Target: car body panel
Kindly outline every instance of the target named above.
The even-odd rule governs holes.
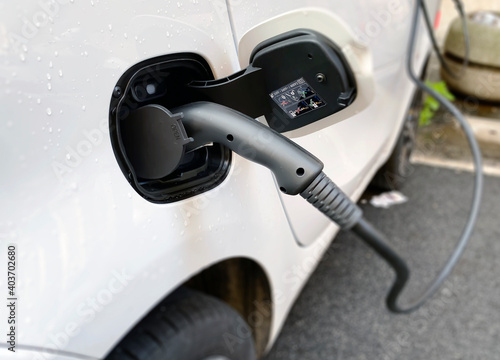
[[[265,5],[263,1],[250,4],[237,1],[230,5],[236,35],[244,34],[239,41],[239,56],[242,66],[247,65],[252,49],[267,38],[298,27],[316,30],[326,36],[341,48],[354,72],[359,92],[356,100],[348,108],[308,126],[285,134],[312,153],[317,155],[325,164],[325,172],[349,195],[357,200],[376,170],[386,161],[398,134],[410,99],[413,93],[413,85],[406,74],[404,61],[406,53],[400,50],[405,47],[407,39],[391,36],[391,32],[398,31],[408,35],[410,22],[406,21],[411,7],[408,3],[370,5],[366,13],[373,18],[364,29],[372,30],[371,23],[376,24],[380,30],[377,34],[365,30],[366,38],[362,38],[361,27],[352,29],[351,24],[357,24],[358,19],[355,15],[360,11],[361,2],[344,6],[339,2],[333,1],[323,8],[302,8],[300,2],[290,2],[286,4],[273,4],[271,11],[265,11],[265,21],[255,24],[251,20],[262,21],[262,12],[256,10]],[[329,220],[299,197],[292,197],[281,194],[282,200],[296,238],[300,244],[306,246],[314,242],[319,234],[329,225]],[[429,42],[421,42],[415,60],[420,68],[425,58],[423,49],[427,48]],[[389,39],[389,46],[379,47],[378,38]],[[251,11],[258,13],[257,20],[243,15]],[[384,23],[376,22],[381,16],[385,19]],[[397,93],[398,101],[393,100]],[[339,9],[338,14],[332,12]],[[399,49],[395,52],[392,47]]]
[[[217,78],[237,71],[237,57],[227,15],[212,3],[187,3],[159,8],[157,3],[112,1],[72,2],[46,2],[21,1],[2,3],[0,22],[3,44],[1,51],[1,81],[3,85],[0,101],[2,116],[2,204],[0,218],[2,240],[17,244],[19,251],[19,286],[21,314],[18,343],[41,347],[54,345],[60,333],[71,338],[61,349],[101,358],[115,341],[155,303],[181,282],[200,269],[201,264],[184,255],[199,252],[182,232],[186,229],[181,213],[182,205],[160,207],[146,201],[133,191],[124,177],[114,157],[108,133],[109,100],[117,79],[127,68],[144,59],[171,52],[193,51],[208,59]],[[225,251],[217,251],[216,245],[201,263],[205,265],[225,257]],[[214,223],[216,233],[219,209],[203,219],[202,230]],[[177,275],[168,278],[161,284],[154,284],[160,273]],[[68,324],[77,330],[67,332]],[[160,264],[166,264],[162,270],[156,270]],[[101,293],[101,301],[92,302]],[[235,224],[232,217],[224,221]]]
[[[234,154],[229,175],[219,187],[198,196],[172,204],[153,204],[136,194],[123,175],[114,156],[108,132],[109,100],[117,79],[129,67],[145,59],[166,53],[194,52],[203,56],[209,63],[216,79],[236,72],[240,68],[236,45],[250,28],[283,12],[303,6],[298,2],[230,2],[230,12],[223,1],[170,3],[119,1],[35,1],[0,2],[0,82],[4,85],[0,93],[1,181],[0,233],[2,244],[14,243],[18,248],[19,265],[18,286],[20,310],[18,344],[101,359],[150,309],[179,285],[212,264],[233,257],[247,257],[261,265],[269,278],[275,303],[270,344],[277,335],[291,306],[338,229],[300,199],[280,195],[270,171]],[[385,49],[392,27],[388,25],[385,32],[366,46],[372,51],[376,99],[358,115],[315,133],[293,139],[325,162],[325,171],[353,198],[358,198],[374,173],[388,156],[397,136],[412,90],[403,67],[405,37],[400,35],[394,40],[399,49]],[[314,6],[327,8],[353,26],[371,20],[369,9],[385,8],[381,1],[318,1]],[[426,42],[420,44],[418,67],[423,66]],[[397,23],[406,35],[410,20],[406,17],[407,24]],[[6,307],[0,309],[0,318],[6,318]],[[8,358],[9,354],[1,353],[0,359]]]

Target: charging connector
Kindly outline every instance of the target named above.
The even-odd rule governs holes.
[[[223,144],[244,158],[269,168],[273,173],[282,192],[291,195],[295,195],[303,191],[322,171],[323,163],[307,151],[284,136],[244,114],[219,104],[207,102],[198,102],[179,107],[171,111],[159,105],[147,105],[132,112],[127,119],[127,133],[131,134],[126,151],[133,168],[139,177],[147,177],[151,174],[167,175],[176,167],[173,161],[180,165],[181,159],[178,155],[167,161],[167,157],[191,151],[213,142]],[[192,141],[182,135],[185,130]],[[175,140],[166,142],[161,139],[164,137]],[[146,123],[154,124],[154,126],[145,125]],[[182,118],[182,124],[178,121]],[[168,134],[163,136],[158,134]]]
[[[147,105],[131,113],[128,120],[128,128],[131,134],[139,134],[135,142],[131,141],[136,146],[129,146],[127,150],[133,167],[137,166],[140,176],[155,173],[166,174],[177,166],[171,161],[165,161],[165,156],[192,151],[201,146],[214,142],[222,143],[241,156],[266,167],[272,171],[282,192],[292,195],[299,194],[320,211],[343,229],[351,229],[392,266],[396,274],[396,279],[386,299],[386,304],[391,311],[398,313],[410,312],[424,303],[440,286],[458,259],[470,235],[478,208],[478,195],[476,194],[473,211],[461,240],[446,265],[423,295],[406,307],[397,304],[397,300],[408,282],[410,272],[405,262],[387,242],[381,233],[371,226],[362,216],[362,210],[354,203],[322,172],[323,162],[289,139],[246,115],[218,104],[206,102],[198,102],[174,109],[173,112],[159,105]],[[158,138],[158,133],[169,133],[168,137],[177,140],[151,147],[151,141]],[[157,126],[144,126],[144,122],[149,122]],[[156,155],[149,152],[153,148],[157,150]],[[481,191],[480,181],[475,191]],[[142,161],[146,156],[151,156],[147,161]],[[178,163],[180,164],[180,158],[176,157]],[[189,136],[180,136],[185,133]]]
[[[454,115],[463,128],[471,147],[476,168],[474,196],[468,220],[458,243],[448,260],[424,293],[406,306],[398,305],[398,299],[408,282],[410,272],[405,262],[388,243],[382,234],[367,222],[362,216],[362,210],[354,203],[322,172],[323,163],[309,152],[279,133],[242,113],[218,104],[207,102],[197,102],[170,110],[160,105],[146,105],[130,113],[126,122],[127,139],[124,143],[127,157],[138,176],[144,178],[166,176],[180,165],[183,154],[213,142],[223,144],[246,159],[261,164],[272,171],[282,192],[292,195],[299,194],[343,229],[350,229],[377,252],[395,270],[396,278],[385,300],[389,310],[398,313],[406,313],[415,310],[434,294],[449,274],[463,252],[472,232],[478,214],[482,190],[481,155],[472,131],[460,112],[448,101],[422,83],[414,73],[411,65],[420,10],[422,0],[416,2],[409,48],[407,67],[411,78],[420,88],[429,93]]]

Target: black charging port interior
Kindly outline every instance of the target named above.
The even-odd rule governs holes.
[[[136,175],[127,156],[123,141],[123,132],[126,127],[127,118],[131,112],[143,106],[151,104],[158,104],[170,109],[203,99],[200,94],[185,86],[192,81],[214,80],[209,64],[200,56],[193,54],[176,54],[153,58],[135,65],[125,72],[116,84],[111,101],[110,110],[110,134],[114,152],[120,167],[127,179],[137,192],[149,201],[161,203],[167,203],[181,200],[214,188],[224,180],[230,168],[231,152],[221,144],[212,144],[189,152],[184,155],[181,165],[170,175],[157,179],[142,179]]]

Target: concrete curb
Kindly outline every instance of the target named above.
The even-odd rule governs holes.
[[[467,121],[471,126],[478,141],[487,143],[492,144],[496,144],[500,146],[500,121],[494,119],[482,118],[483,117],[466,116]]]
[[[461,171],[470,172],[475,172],[475,170],[472,161],[458,160],[454,160],[436,157],[416,155],[411,157],[411,163],[414,164],[426,165],[435,167],[439,167]],[[483,164],[483,174],[496,177],[500,177],[500,164],[493,162],[485,161]]]
[[[461,134],[461,130],[455,122],[451,122],[446,124],[440,124],[440,134],[449,134],[448,140],[440,141],[433,150],[429,152],[415,151],[412,156],[411,161],[413,163],[458,170],[460,171],[473,172],[474,168],[466,140],[460,135],[460,138],[452,134]],[[470,125],[475,135],[483,154],[483,170],[484,174],[492,176],[500,177],[500,120],[474,116],[466,115],[466,120]],[[419,130],[423,133],[427,132],[427,140],[428,138],[430,129],[426,128]],[[417,141],[425,142],[426,136],[421,137],[417,137]],[[417,149],[420,145],[424,148],[426,147],[422,144],[417,144]]]

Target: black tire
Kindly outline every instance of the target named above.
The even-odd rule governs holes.
[[[234,309],[218,299],[193,290],[182,288],[176,291],[154,309],[136,326],[125,337],[112,351],[105,360],[255,360],[256,356],[251,331],[246,323]]]
[[[419,116],[422,109],[423,101],[423,91],[418,87],[415,92],[404,122],[403,127],[393,151],[386,163],[381,167],[371,182],[372,186],[385,191],[397,190],[401,189],[407,178],[411,175],[412,169],[410,162],[410,156],[415,146],[417,133],[419,122]]]

